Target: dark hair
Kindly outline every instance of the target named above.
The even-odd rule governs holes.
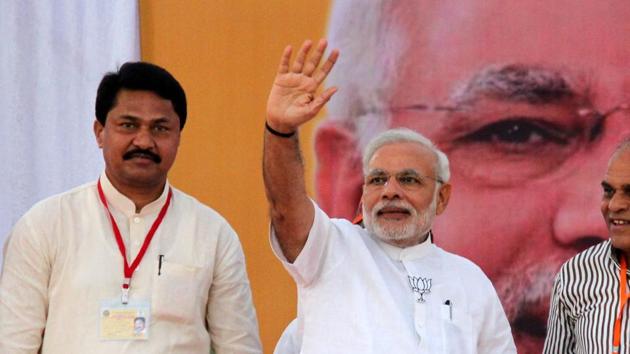
[[[166,70],[156,65],[145,62],[127,62],[119,68],[118,72],[109,72],[104,76],[99,85],[97,92],[95,107],[96,118],[104,127],[108,112],[112,109],[116,102],[116,98],[118,93],[121,89],[150,91],[165,99],[170,100],[180,120],[180,130],[184,127],[187,115],[187,106],[185,92],[177,80]]]

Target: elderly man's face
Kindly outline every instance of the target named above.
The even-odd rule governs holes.
[[[370,160],[363,188],[362,204],[365,224],[368,231],[387,243],[398,246],[407,247],[420,243],[431,227],[435,216],[443,211],[448,201],[448,186],[442,186],[436,179],[436,157],[432,151],[416,143],[405,142],[388,144],[383,146],[377,150]]]
[[[630,254],[630,145],[628,145],[613,156],[609,164],[607,172],[602,183],[603,191],[603,195],[601,203],[601,210],[608,227],[612,244],[617,248],[623,250],[626,254]]]
[[[616,143],[630,134],[630,112],[619,105],[630,102],[630,20],[630,3],[626,1],[530,2],[477,1],[473,4],[456,1],[433,3],[422,8],[393,11],[402,36],[409,39],[409,47],[401,57],[389,106],[390,127],[408,126],[431,138],[451,159],[453,192],[449,208],[434,226],[436,243],[479,264],[495,284],[512,325],[519,353],[541,353],[552,280],[561,263],[579,251],[607,237],[606,225],[598,214],[601,175]],[[357,201],[357,177],[342,169],[356,162],[357,150],[341,156],[338,141],[334,160],[325,154],[326,138],[347,138],[347,133],[332,134],[325,126],[318,135],[317,148],[321,158],[318,179],[321,202],[332,215],[347,216]],[[338,177],[328,171],[327,163],[335,165]]]

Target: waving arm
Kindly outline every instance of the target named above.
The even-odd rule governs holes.
[[[338,51],[333,50],[323,64],[319,65],[327,46],[326,40],[320,40],[311,54],[312,42],[305,41],[292,64],[290,61],[292,50],[290,46],[286,47],[282,55],[279,67],[267,103],[267,127],[265,131],[263,159],[263,175],[270,212],[271,222],[281,249],[289,262],[293,262],[298,256],[305,244],[314,219],[314,210],[306,191],[302,158],[299,148],[298,131],[300,126],[313,119],[335,92],[336,88],[329,88],[318,94],[317,90],[333,67],[338,57]]]

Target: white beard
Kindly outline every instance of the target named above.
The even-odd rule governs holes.
[[[436,188],[432,201],[428,208],[420,213],[410,204],[406,201],[398,200],[389,201],[383,200],[379,201],[373,208],[371,214],[367,213],[364,205],[362,208],[364,223],[368,232],[384,242],[391,244],[394,241],[408,240],[415,238],[421,239],[431,228],[436,213],[438,189]],[[391,207],[402,208],[408,211],[411,216],[409,220],[402,225],[383,225],[377,217],[378,212],[385,207]]]

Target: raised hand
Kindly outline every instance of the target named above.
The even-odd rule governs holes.
[[[292,52],[291,46],[287,46],[283,52],[277,74],[270,92],[267,104],[267,124],[273,129],[282,133],[291,133],[297,130],[300,125],[314,118],[323,106],[332,96],[336,91],[335,87],[329,88],[317,95],[317,90],[335,64],[339,54],[338,50],[333,50],[325,62],[320,67],[320,63],[327,46],[326,40],[322,39],[318,43],[313,53],[309,54],[313,44],[309,39],[303,43],[293,63],[289,63]]]

